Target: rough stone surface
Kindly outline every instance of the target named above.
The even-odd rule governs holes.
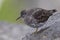
[[[55,24],[51,26],[47,29],[45,29],[45,30],[41,32],[39,31],[38,33],[26,35],[22,40],[59,40],[60,38],[60,22],[56,22]]]

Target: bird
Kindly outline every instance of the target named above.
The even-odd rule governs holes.
[[[36,28],[36,31],[33,33],[37,33],[38,32],[38,28],[42,27],[46,22],[49,18],[51,16],[56,12],[58,11],[55,9],[51,9],[49,10],[41,8],[31,8],[29,9],[25,9],[20,12],[20,16],[16,19],[16,21],[20,19],[21,18],[22,18],[25,24],[33,28]]]

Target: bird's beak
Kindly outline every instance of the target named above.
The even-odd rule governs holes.
[[[16,20],[16,21],[20,19],[22,17],[18,17]]]

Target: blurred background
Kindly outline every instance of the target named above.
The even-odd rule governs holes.
[[[16,18],[19,17],[20,13],[20,12],[22,9],[22,8],[26,7],[24,5],[24,1],[22,0],[0,0],[0,21],[5,21],[12,22],[16,22]]]
[[[58,9],[56,10],[60,11],[60,0],[0,0],[0,21],[5,21],[12,22],[16,22],[16,18],[19,17],[21,9],[22,10],[28,8],[36,8],[36,7],[48,9]]]

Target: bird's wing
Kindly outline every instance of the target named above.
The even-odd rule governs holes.
[[[37,22],[40,22],[38,23],[43,22],[47,21],[47,20],[49,17],[44,14],[48,11],[41,9],[43,10],[36,11],[33,15],[34,18],[37,19]]]

